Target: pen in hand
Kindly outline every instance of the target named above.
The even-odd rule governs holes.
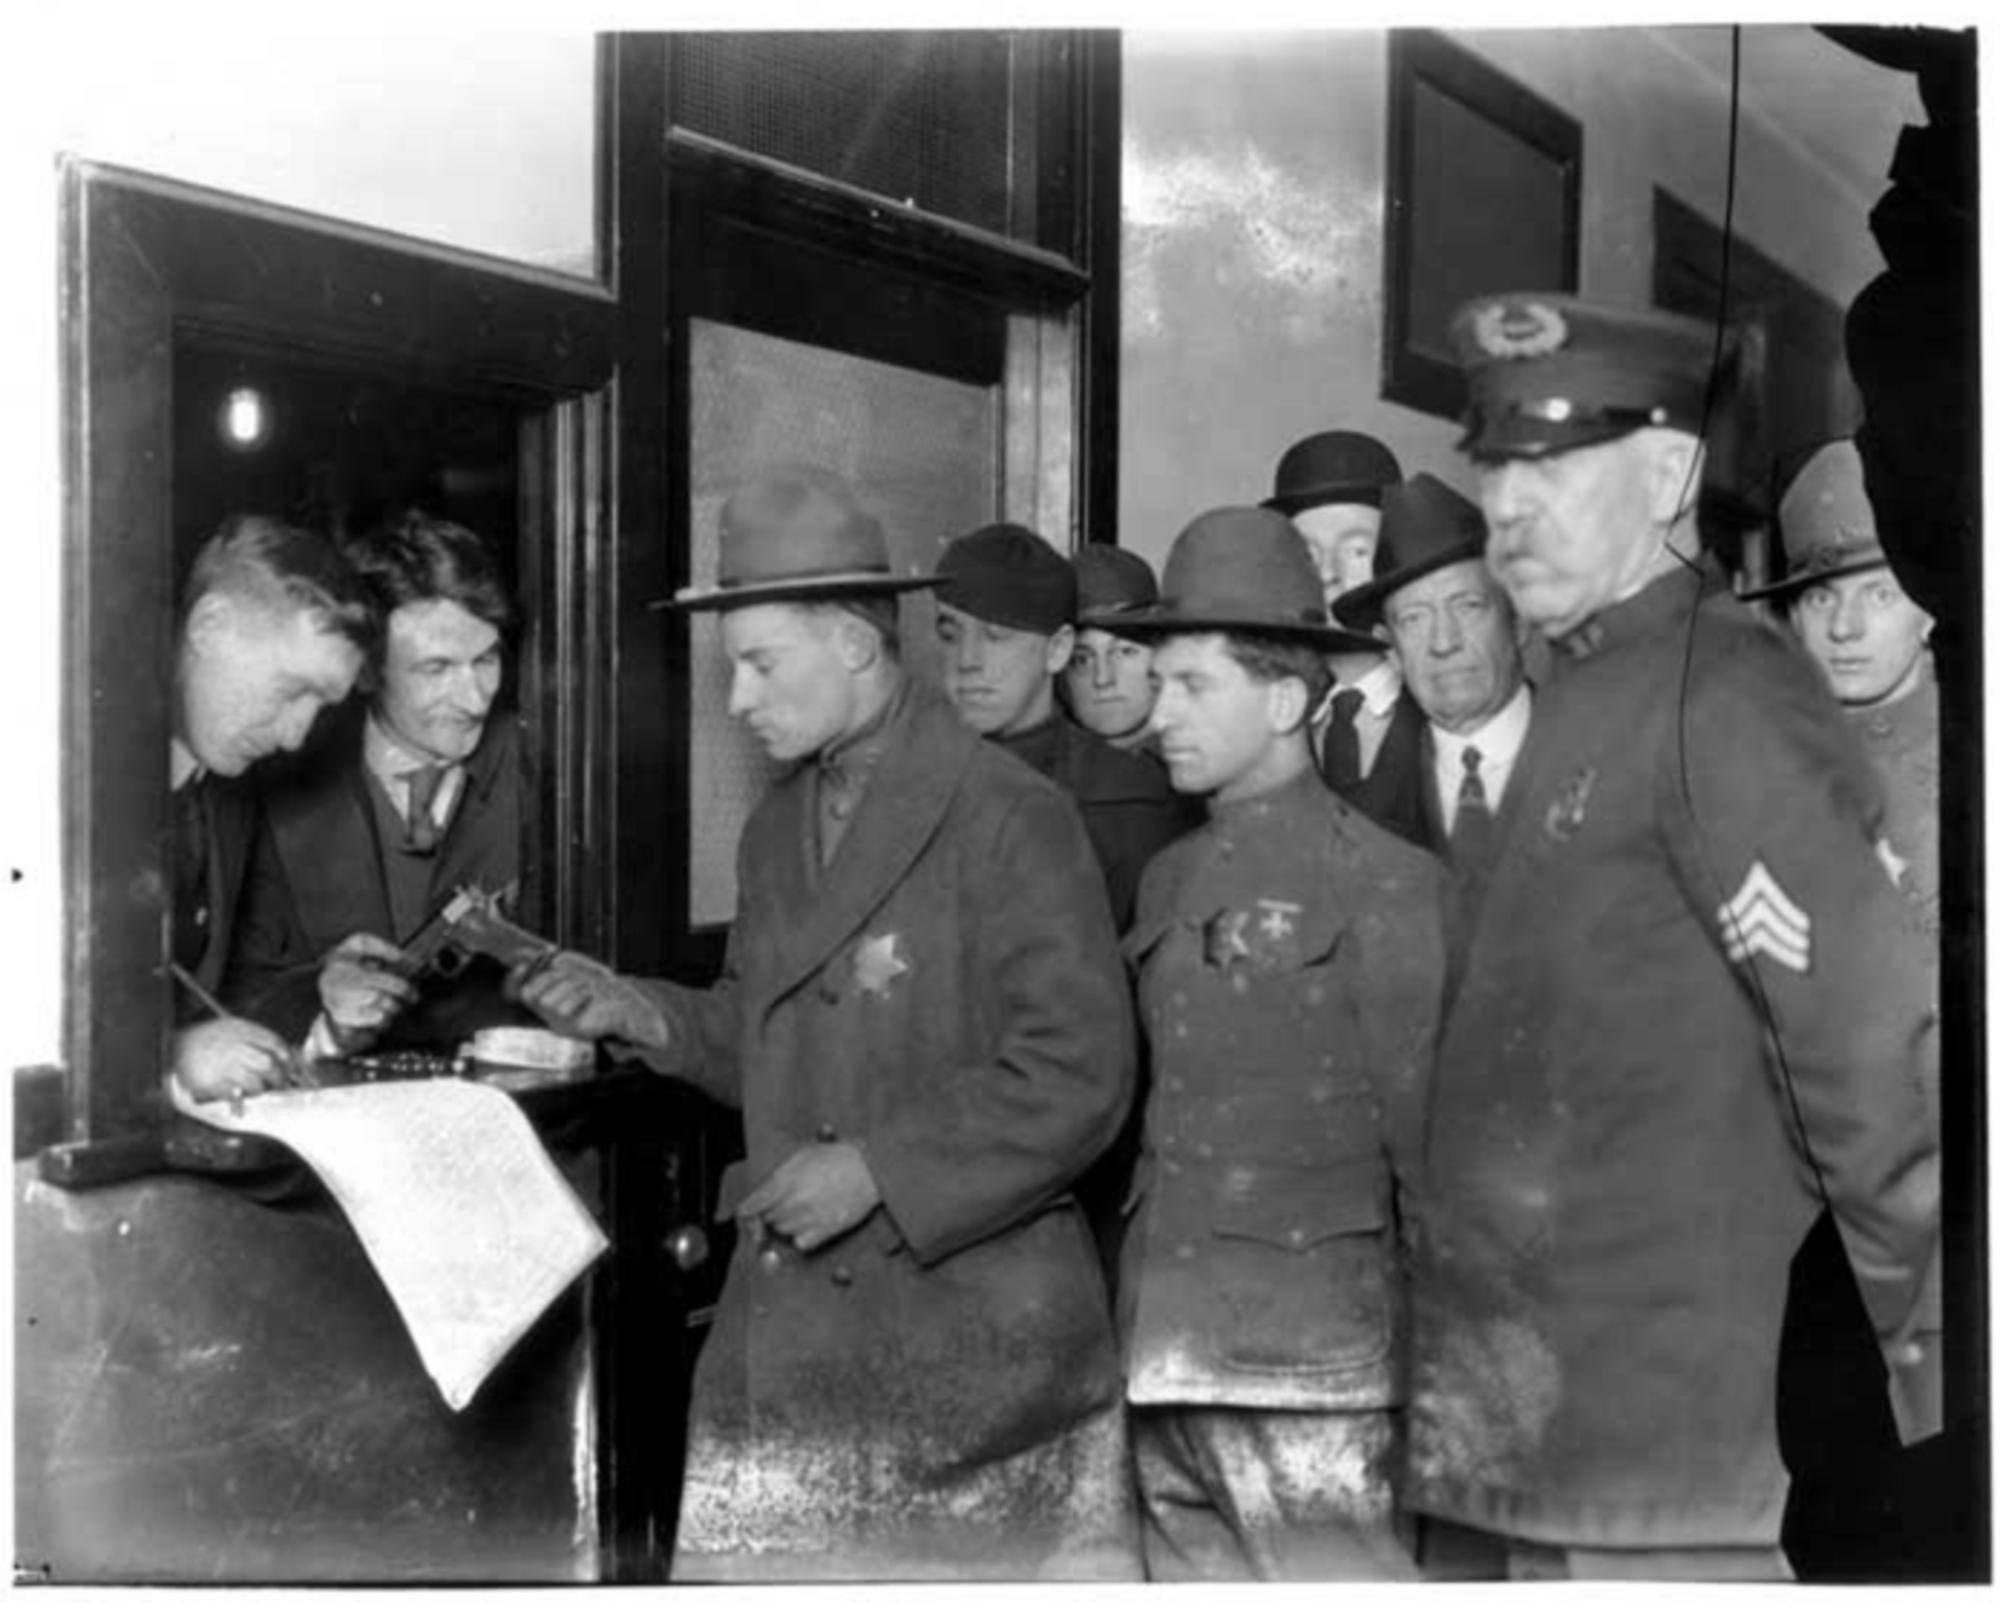
[[[169,964],[171,976],[215,1019],[225,1021],[240,1021],[240,1017],[225,1006],[179,962]],[[283,1083],[290,1087],[317,1087],[320,1083],[318,1076],[296,1048],[284,1044],[280,1061]],[[230,1100],[232,1114],[241,1117],[244,1095],[238,1090],[231,1093]]]

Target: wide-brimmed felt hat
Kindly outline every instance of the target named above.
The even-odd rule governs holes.
[[[846,482],[830,472],[807,465],[768,470],[746,481],[724,501],[720,516],[718,570],[713,584],[687,586],[650,606],[691,611],[727,609],[786,600],[829,600],[888,595],[937,583],[936,577],[893,571],[882,524],[860,506]]]
[[[999,523],[980,527],[949,542],[938,563],[938,602],[990,624],[1050,636],[1073,621],[1077,602],[1077,582],[1069,560],[1031,530],[1021,524]]]
[[[1371,580],[1336,597],[1332,608],[1338,621],[1350,628],[1366,629],[1380,621],[1383,603],[1395,590],[1441,567],[1482,556],[1488,532],[1479,506],[1431,474],[1421,473],[1385,492]]]
[[[1071,558],[1077,589],[1076,622],[1080,628],[1095,628],[1117,632],[1123,622],[1155,605],[1159,598],[1158,582],[1150,565],[1134,551],[1103,544],[1087,544]]]
[[[1857,445],[1850,439],[1830,442],[1814,452],[1795,475],[1780,500],[1777,520],[1787,572],[1775,583],[1743,593],[1744,600],[1788,596],[1825,580],[1888,565],[1888,557],[1880,541],[1872,506],[1866,494],[1863,465]]]
[[[1538,457],[1608,441],[1650,425],[1700,434],[1717,343],[1713,325],[1659,310],[1607,306],[1570,296],[1528,293],[1480,296],[1460,307],[1451,322],[1451,338],[1467,384],[1467,409],[1460,449],[1481,457]]]
[[[1283,637],[1328,651],[1381,649],[1381,641],[1337,628],[1328,623],[1322,584],[1305,541],[1283,514],[1266,508],[1224,507],[1202,513],[1179,534],[1170,550],[1161,579],[1159,603],[1122,626],[1137,637],[1190,632],[1227,632]]]
[[[1335,430],[1311,434],[1287,448],[1276,466],[1273,492],[1261,505],[1288,515],[1320,505],[1339,504],[1379,505],[1384,488],[1401,480],[1401,468],[1394,454],[1378,440],[1360,432]]]

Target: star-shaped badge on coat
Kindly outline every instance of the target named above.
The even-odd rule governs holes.
[[[909,966],[898,950],[898,935],[894,931],[881,935],[862,938],[857,944],[854,959],[855,980],[861,990],[871,995],[887,997],[894,979],[909,972]]]

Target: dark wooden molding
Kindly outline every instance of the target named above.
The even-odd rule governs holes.
[[[1466,298],[1479,293],[1528,289],[1573,292],[1578,286],[1583,135],[1580,122],[1443,34],[1427,30],[1392,30],[1389,37],[1381,386],[1382,398],[1453,419],[1463,410],[1463,384],[1457,365],[1435,348],[1427,348],[1414,314],[1416,274],[1440,266],[1415,247],[1415,218],[1420,206],[1444,205],[1463,218],[1479,219],[1493,240],[1503,242],[1521,221],[1504,197],[1487,194],[1419,195],[1415,154],[1419,89],[1426,87],[1452,100],[1496,131],[1538,151],[1561,188],[1561,239],[1554,241],[1562,265],[1556,282],[1537,284],[1489,281],[1463,259],[1449,264]]]
[[[169,821],[166,781],[175,595],[172,456],[175,349],[190,341],[212,341],[304,361],[352,366],[518,407],[530,446],[543,417],[608,387],[614,369],[615,305],[603,287],[99,165],[70,160],[61,171],[65,516],[63,762],[65,914],[64,1059],[70,1077],[67,1139],[86,1143],[158,1127],[166,1114],[160,1086],[173,1016],[163,966]],[[601,474],[542,475],[521,520],[523,586],[534,587],[567,522],[597,518],[579,500],[558,508],[555,497],[602,495]],[[546,653],[526,671],[558,703],[569,696],[568,668]],[[583,761],[583,753],[543,751],[557,767]]]

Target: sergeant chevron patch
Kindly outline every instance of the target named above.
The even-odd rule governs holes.
[[[1811,958],[1811,918],[1788,897],[1762,861],[1754,861],[1736,894],[1721,905],[1718,914],[1727,955],[1731,962],[1745,962],[1760,953],[1801,975],[1809,970]]]

